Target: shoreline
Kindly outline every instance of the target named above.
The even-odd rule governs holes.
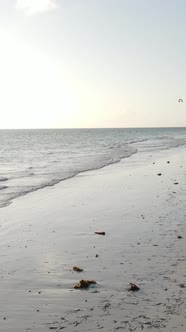
[[[0,201],[0,209],[5,208],[14,202],[14,200],[18,199],[22,197],[33,193],[39,190],[43,190],[43,189],[52,187],[69,180],[75,177],[88,172],[100,170],[103,168],[111,166],[124,161],[127,163],[128,159],[132,157],[133,155],[138,154],[151,153],[155,153],[159,150],[159,153],[166,151],[173,152],[175,148],[176,149],[186,146],[183,142],[176,146],[168,147],[158,147],[158,150],[154,149],[152,149],[148,150],[147,147],[140,147],[139,151],[139,146],[134,148],[133,147],[133,152],[130,152],[129,155],[122,156],[117,156],[115,161],[112,157],[112,161],[108,161],[104,164],[97,166],[93,166],[89,169],[87,169],[76,171],[72,174],[60,179],[52,179],[51,182],[46,183],[34,188],[28,190],[28,189],[22,192],[19,192],[15,193],[14,191],[12,198],[8,198],[4,203]],[[149,139],[143,139],[138,141],[132,141],[125,144],[127,145],[131,145],[135,144],[137,145]],[[10,179],[7,177],[1,177],[0,182],[6,182]],[[2,186],[1,190],[9,188],[8,184],[7,186]]]
[[[3,331],[32,331],[43,332],[51,328],[57,331],[63,328],[67,331],[84,331],[91,330],[116,331],[120,329],[131,331],[139,330],[148,331],[185,331],[184,326],[186,322],[185,313],[186,289],[179,286],[185,282],[186,270],[184,264],[184,238],[186,234],[184,223],[185,218],[184,209],[186,204],[184,200],[185,184],[185,159],[183,147],[173,151],[149,152],[142,153],[116,163],[94,171],[83,172],[69,180],[16,199],[12,204],[0,210],[1,224],[1,279],[2,311],[1,324]],[[87,291],[74,290],[73,287],[78,279],[96,279],[98,286]],[[127,291],[131,281],[139,285],[140,291],[134,294]],[[74,265],[82,267],[85,271],[79,275],[71,270]],[[106,235],[102,237],[94,234],[95,231],[105,231]],[[183,239],[176,239],[180,233]],[[161,177],[156,175],[162,173]]]

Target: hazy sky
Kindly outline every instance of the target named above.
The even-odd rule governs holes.
[[[186,126],[186,0],[180,0],[4,0],[0,0],[0,128],[61,128],[84,127],[136,127],[159,126]],[[185,103],[178,103],[178,98],[185,98]]]

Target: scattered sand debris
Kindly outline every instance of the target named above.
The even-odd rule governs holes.
[[[163,174],[161,173],[156,174],[159,176],[160,176]]]
[[[83,271],[84,270],[76,266],[73,266],[73,271],[80,272],[81,272]]]
[[[103,232],[100,232],[96,231],[95,234],[101,235],[105,235],[107,233]]]
[[[133,283],[130,283],[130,286],[129,291],[134,291],[132,292],[137,291],[141,289],[135,284]]]
[[[83,289],[87,288],[92,284],[96,284],[96,281],[94,280],[80,280],[74,287],[74,289]]]
[[[177,236],[178,239],[182,239],[182,236],[180,235]]]

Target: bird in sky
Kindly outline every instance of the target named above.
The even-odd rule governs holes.
[[[179,104],[181,102],[183,102],[183,99],[178,99]]]

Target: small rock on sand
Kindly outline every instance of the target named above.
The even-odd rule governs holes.
[[[132,283],[130,283],[130,286],[129,291],[134,291],[132,292],[136,291],[139,291],[140,289],[136,284]]]

